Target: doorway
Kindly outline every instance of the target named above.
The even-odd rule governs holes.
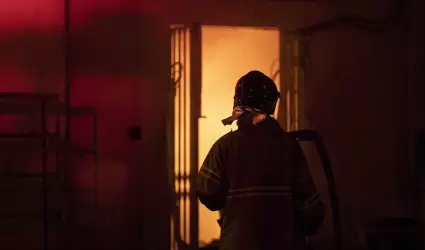
[[[233,105],[233,98],[235,85],[239,78],[251,70],[258,70],[262,72],[275,80],[279,90],[279,73],[275,74],[279,68],[279,30],[248,27],[202,26],[202,74],[201,111],[202,117],[199,121],[199,167],[201,165],[208,152],[215,141],[225,134],[238,128],[235,123],[230,127],[222,125],[220,121],[231,114]],[[200,244],[205,244],[218,237],[219,239],[220,229],[217,224],[218,212],[212,212],[199,203],[199,240]]]
[[[221,120],[231,114],[233,105],[233,97],[235,84],[241,76],[252,70],[259,70],[273,79],[280,92],[280,32],[278,28],[269,28],[201,25],[197,27],[197,31],[193,33],[193,28],[183,26],[173,27],[171,33],[171,84],[172,88],[170,113],[169,146],[169,163],[171,175],[171,187],[176,194],[176,211],[172,219],[171,232],[171,249],[181,250],[186,246],[204,246],[220,236],[220,229],[217,223],[218,212],[211,212],[201,204],[197,200],[190,185],[192,178],[196,173],[214,142],[223,135],[237,128],[235,124],[226,127],[221,124]],[[278,102],[275,118],[280,111]]]

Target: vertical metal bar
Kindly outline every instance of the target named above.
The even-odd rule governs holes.
[[[190,100],[191,100],[190,111],[191,116],[190,123],[191,132],[190,137],[190,150],[191,154],[190,161],[190,182],[191,184],[195,183],[198,170],[198,157],[199,129],[198,121],[201,116],[201,95],[202,73],[202,44],[201,24],[194,24],[191,30],[190,39]],[[199,227],[198,223],[199,221],[198,200],[196,196],[196,191],[193,184],[190,188],[190,245],[192,249],[197,249],[199,245]]]
[[[285,38],[284,36],[285,42],[285,56],[284,54],[285,62],[285,69],[284,78],[285,80],[284,87],[285,105],[285,129],[288,131],[292,130],[291,129],[291,114],[290,110],[291,106],[291,97],[290,93],[291,77],[290,71],[291,67],[291,53],[290,34],[286,34]]]
[[[182,75],[182,85],[181,83],[183,94],[183,129],[184,133],[183,140],[183,147],[184,151],[183,160],[184,171],[183,188],[183,230],[185,239],[187,239],[187,227],[186,223],[187,213],[187,208],[186,204],[187,200],[186,193],[187,174],[188,170],[186,158],[187,158],[187,153],[186,140],[187,136],[186,123],[187,112],[186,111],[186,93],[187,89],[186,80],[186,63],[185,65],[186,57],[186,32],[185,28],[182,28],[182,36],[178,39],[182,39],[182,48],[179,49],[182,54],[182,59],[180,62],[182,69],[181,73]]]
[[[299,75],[300,57],[298,52],[299,42],[298,38],[294,41],[294,45],[293,47],[295,62],[292,68],[293,73],[294,77],[293,86],[293,92],[294,98],[293,96],[294,103],[293,108],[294,106],[294,130],[298,130],[299,128],[299,122],[300,118],[299,113]]]
[[[56,106],[55,113],[56,118],[55,125],[54,140],[55,150],[56,160],[55,158],[56,164],[56,173],[58,177],[59,185],[59,191],[64,191],[60,188],[62,188],[61,184],[63,180],[63,170],[61,166],[61,152],[62,148],[61,141],[61,128],[60,123],[61,111],[62,107],[61,107],[59,98],[55,98],[55,108]],[[56,244],[57,248],[60,248],[61,244],[61,239],[62,235],[58,234]],[[61,207],[64,206],[65,202],[65,197],[62,196],[60,200],[61,202]],[[59,221],[60,220],[61,222],[64,218],[62,213],[60,213]],[[58,231],[62,228],[58,227]]]
[[[278,113],[278,120],[282,127],[285,129],[286,119],[286,98],[285,94],[286,88],[286,75],[285,77],[286,67],[287,63],[285,59],[286,57],[285,35],[281,28],[280,30],[279,28],[279,54],[280,74],[280,78],[279,76],[280,82],[276,84],[280,84],[280,97]],[[283,72],[284,74],[281,73]]]
[[[293,40],[291,36],[289,46],[289,69],[288,73],[290,77],[290,80],[288,88],[289,94],[289,99],[290,103],[289,107],[290,125],[290,131],[293,131],[294,129],[294,99],[293,90],[294,80],[293,67],[294,63],[293,44]]]
[[[292,104],[293,103],[292,99],[292,86],[293,82],[292,71],[292,63],[293,59],[292,46],[292,35],[287,36],[287,70],[286,74],[288,75],[287,90],[287,112],[288,122],[287,126],[288,126],[287,130],[290,131],[292,130],[293,119]]]
[[[48,223],[49,222],[48,217],[48,202],[47,177],[47,137],[48,135],[46,127],[46,100],[42,96],[41,105],[41,116],[42,138],[42,179],[43,213],[43,234],[44,250],[48,250],[49,246]]]
[[[169,118],[168,129],[168,136],[169,144],[168,142],[169,154],[168,161],[171,180],[170,180],[172,195],[172,215],[176,215],[175,214],[176,198],[175,187],[175,136],[175,98],[176,94],[175,83],[176,76],[175,71],[175,44],[174,40],[175,34],[175,30],[171,28],[171,56],[170,54],[171,59],[170,66],[171,64],[169,94],[169,113],[168,120]],[[172,227],[170,228],[172,237],[171,238],[172,249],[176,250],[176,241],[175,230],[174,230],[176,222],[175,218],[172,216]]]
[[[177,192],[178,196],[179,212],[178,216],[180,217],[181,213],[181,204],[182,198],[181,194],[182,172],[181,160],[182,152],[182,148],[181,141],[182,135],[181,122],[182,116],[181,112],[182,108],[182,102],[181,98],[182,94],[182,87],[181,80],[178,84],[177,88],[178,94],[178,179]],[[180,63],[181,59],[180,46],[180,29],[176,29],[176,39],[177,47],[176,52],[178,53],[176,63]],[[179,66],[179,78],[181,78],[180,64],[178,64]],[[179,232],[181,236],[181,226],[179,223]],[[184,233],[182,239],[185,240]],[[181,223],[181,220],[178,221]]]
[[[98,206],[98,137],[97,130],[98,124],[97,117],[97,113],[98,112],[94,111],[93,118],[93,147],[94,167],[94,171],[93,175],[94,181],[94,209],[97,210]],[[97,215],[97,212],[93,214]]]
[[[286,38],[285,49],[286,54],[285,57],[286,66],[285,71],[286,69],[285,76],[286,81],[285,86],[285,99],[286,97],[285,104],[286,118],[286,122],[285,126],[287,131],[290,131],[291,127],[290,125],[291,123],[291,115],[290,108],[291,104],[290,87],[291,82],[290,69],[290,57],[291,55],[290,50],[289,37]]]
[[[306,98],[305,93],[305,80],[304,73],[305,75],[304,68],[305,59],[304,50],[305,44],[306,42],[305,37],[301,37],[298,39],[297,46],[297,53],[299,58],[299,62],[297,66],[298,68],[298,123],[298,129],[305,129],[307,124],[305,109]]]
[[[55,108],[56,106],[55,113],[55,133],[54,131],[55,137],[55,144],[56,164],[56,171],[58,174],[61,182],[62,180],[62,169],[60,165],[60,119],[60,114],[61,110],[60,101],[57,99],[55,99]]]
[[[64,0],[64,78],[65,82],[64,91],[64,104],[65,126],[64,144],[61,145],[63,157],[62,161],[63,167],[63,183],[65,196],[68,200],[69,190],[69,155],[68,155],[71,131],[70,127],[71,121],[70,115],[71,85],[71,31],[71,18],[70,14],[71,0]],[[63,240],[67,241],[64,245],[65,246],[69,243],[67,240],[69,237],[69,233],[63,231]],[[68,217],[69,207],[68,201],[64,209],[65,211],[66,217]],[[70,218],[65,218],[68,220]]]
[[[71,96],[70,92],[71,88],[71,83],[70,60],[70,46],[71,38],[70,34],[71,32],[70,9],[70,0],[64,0],[64,29],[65,33],[64,38],[64,43],[65,47],[64,54],[65,63],[64,61],[65,71],[64,73],[65,77],[65,91],[64,95],[65,109],[65,124],[66,122],[65,131],[65,137],[66,141],[70,139],[70,100]]]

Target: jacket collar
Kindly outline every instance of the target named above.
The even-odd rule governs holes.
[[[249,129],[259,129],[264,130],[262,129],[269,130],[281,130],[281,128],[277,120],[272,117],[268,116],[263,121],[257,124],[251,124],[247,125],[239,126],[239,129],[244,129],[242,130]]]

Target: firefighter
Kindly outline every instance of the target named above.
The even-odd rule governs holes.
[[[220,250],[246,250],[305,249],[305,237],[313,235],[321,224],[324,216],[324,206],[318,194],[307,165],[305,157],[299,144],[294,138],[285,133],[273,116],[277,101],[280,95],[273,80],[259,71],[250,71],[236,83],[232,119],[237,121],[238,129],[226,134],[216,141],[207,155],[198,173],[195,185],[200,202],[212,211],[220,211],[221,241]]]

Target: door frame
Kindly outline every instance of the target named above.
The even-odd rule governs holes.
[[[278,120],[282,127],[287,131],[294,130],[304,127],[304,85],[303,71],[301,65],[302,56],[301,43],[299,37],[291,35],[279,26],[247,25],[229,25],[201,23],[194,23],[189,25],[179,25],[179,28],[189,30],[190,34],[189,40],[190,52],[189,58],[190,72],[190,103],[190,139],[189,180],[189,184],[194,183],[198,172],[199,152],[199,120],[201,117],[202,65],[202,26],[209,26],[240,27],[246,27],[264,29],[277,29],[279,32],[279,62],[280,82],[275,84],[280,84],[281,98],[279,106]],[[175,127],[174,114],[176,86],[172,75],[170,75],[169,94],[169,112],[167,120],[167,130],[168,160],[167,164],[169,172],[169,177],[173,198],[182,194],[176,194],[175,187],[175,146],[174,135]],[[189,190],[189,244],[181,241],[178,249],[186,247],[190,249],[197,249],[199,246],[199,213],[198,200],[196,196],[195,189],[190,185]],[[177,231],[181,234],[180,225],[172,229],[171,235]],[[295,104],[299,112],[293,112]],[[180,210],[179,213],[174,213],[174,216],[180,217]],[[170,247],[175,243],[170,241]],[[175,52],[171,50],[171,55]],[[298,98],[294,98],[297,94]],[[178,219],[178,223],[182,222]],[[283,74],[280,72],[287,72]]]
[[[186,37],[183,45],[185,48],[188,41],[190,47],[189,58],[183,58],[184,62],[179,62],[180,58],[174,58],[174,46],[170,54],[171,67],[169,87],[169,101],[167,119],[167,149],[168,153],[167,162],[172,201],[178,202],[182,196],[185,203],[187,198],[189,198],[189,242],[183,237],[181,237],[180,217],[181,209],[176,204],[172,204],[172,211],[170,220],[178,224],[171,228],[170,236],[174,234],[172,241],[177,241],[177,249],[181,250],[188,249],[197,249],[199,244],[199,219],[198,202],[195,191],[196,191],[191,184],[195,182],[198,170],[198,134],[199,130],[198,121],[201,116],[201,88],[202,74],[201,25],[196,23],[191,25],[178,25],[175,27],[171,27],[170,34],[170,38],[173,38],[173,32],[180,31],[185,33],[189,30],[189,38],[187,42]],[[182,82],[182,79],[174,79],[173,68],[177,64],[185,69],[187,61],[189,62],[189,81],[186,83],[186,75],[183,84],[190,84],[190,90],[189,95],[190,101],[189,118],[190,134],[189,147],[190,152],[189,163],[189,174],[181,176],[180,170],[177,179],[179,186],[182,179],[184,184],[183,193],[175,191],[176,180],[175,157],[175,98],[178,86],[175,86]],[[189,194],[186,193],[186,184],[189,180]],[[170,246],[176,246],[174,242],[170,242]],[[186,52],[184,48],[184,57],[186,57]],[[183,228],[185,235],[187,228]]]

